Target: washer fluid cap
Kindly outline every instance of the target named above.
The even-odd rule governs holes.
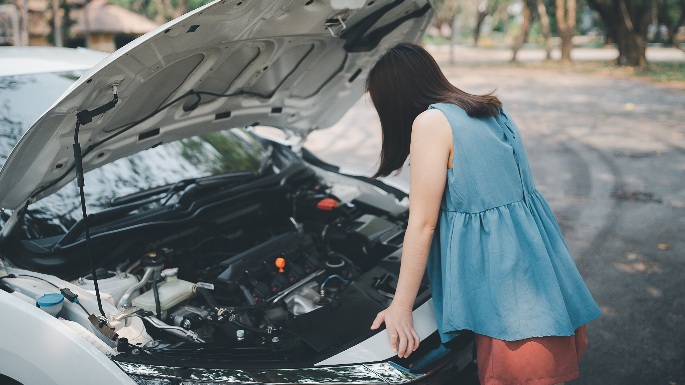
[[[64,297],[62,294],[58,293],[52,293],[48,294],[45,294],[38,299],[36,304],[40,307],[46,307],[58,305],[64,301]]]
[[[169,268],[162,270],[161,275],[162,277],[166,277],[175,276],[178,274],[178,268]]]
[[[59,293],[51,293],[49,294],[45,294],[38,298],[36,302],[37,307],[51,315],[56,316],[62,309],[64,300],[64,296]]]

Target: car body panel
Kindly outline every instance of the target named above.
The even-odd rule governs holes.
[[[95,378],[98,384],[134,385],[135,383],[107,356],[59,320],[40,309],[4,291],[0,291],[0,312],[5,326],[0,327],[0,373],[16,380],[25,385],[80,385],[92,384]]]
[[[382,361],[394,357],[397,353],[393,352],[389,345],[390,337],[385,329],[360,343],[316,364],[318,366],[349,364]],[[413,311],[413,326],[420,340],[424,340],[437,330],[434,305],[432,299],[430,299]]]
[[[358,1],[317,1],[304,4],[290,0],[275,0],[236,1],[218,0],[167,23],[112,54],[76,81],[24,135],[8,158],[0,174],[0,208],[15,210],[55,191],[75,177],[73,145],[78,112],[82,114],[79,140],[83,147],[83,164],[85,172],[112,161],[162,143],[217,130],[225,126],[236,127],[261,124],[280,128],[304,137],[311,131],[334,124],[362,94],[367,71],[387,47],[400,41],[417,41],[426,29],[433,10],[427,0],[375,1],[365,5]],[[93,117],[90,124],[82,111],[92,111],[112,101],[116,92],[118,100],[114,108]]]
[[[47,47],[32,47],[0,47],[0,77],[9,76],[14,76],[52,72],[87,70],[92,68],[109,55],[103,52],[80,48],[73,49],[69,48]]]

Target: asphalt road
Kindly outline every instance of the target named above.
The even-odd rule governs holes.
[[[642,81],[553,71],[500,67],[463,68],[450,67],[445,70],[452,83],[469,92],[482,93],[495,89],[521,130],[538,187],[552,207],[582,275],[603,312],[602,316],[588,325],[589,346],[581,362],[581,377],[571,384],[649,384],[682,385],[685,379],[685,89],[669,88]],[[375,168],[380,147],[379,120],[366,96],[360,100],[336,126],[311,134],[306,146],[328,161],[368,172]],[[407,184],[409,175],[405,169],[395,180]]]

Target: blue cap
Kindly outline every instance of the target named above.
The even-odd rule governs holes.
[[[64,301],[64,297],[62,294],[58,293],[52,293],[48,294],[45,294],[38,299],[36,304],[40,307],[47,307],[56,305],[61,303]]]

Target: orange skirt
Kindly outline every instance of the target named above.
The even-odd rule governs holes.
[[[570,380],[579,377],[578,363],[588,343],[584,325],[575,330],[575,336],[557,336],[537,337],[516,341],[504,341],[477,334],[476,341],[478,372],[481,385],[550,385]]]

